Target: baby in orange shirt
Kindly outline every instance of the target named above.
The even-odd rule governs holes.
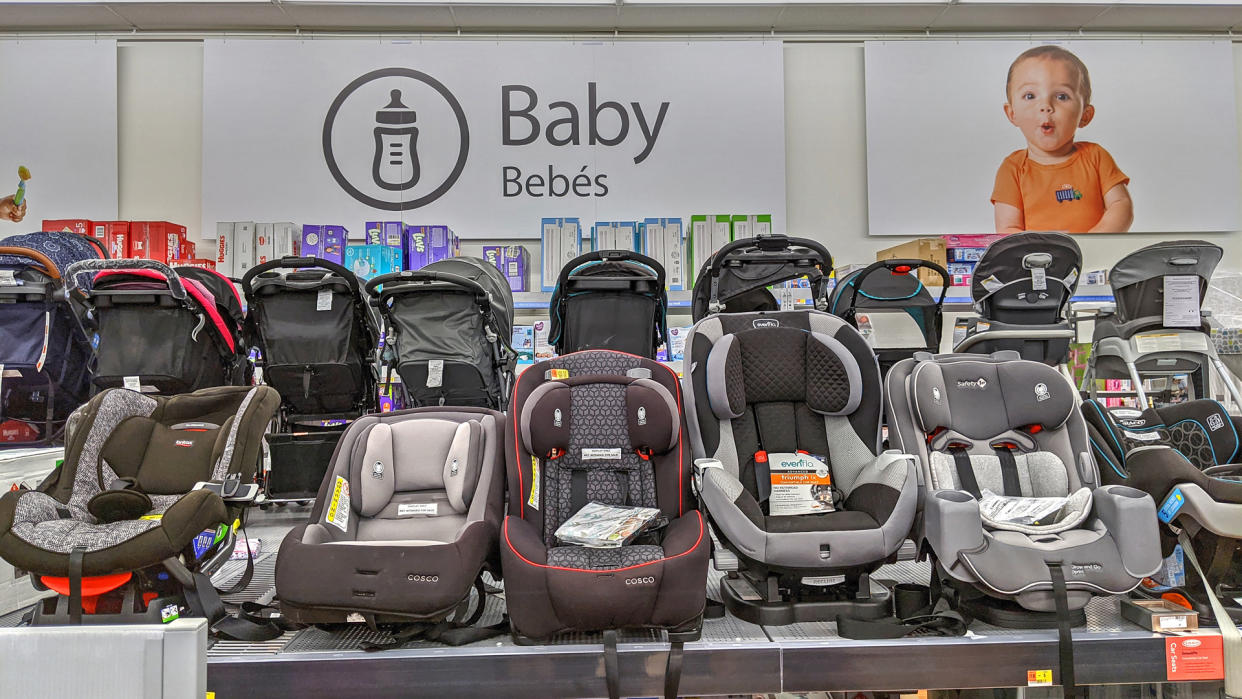
[[[1072,53],[1058,46],[1045,45],[1026,50],[1010,66],[1006,85],[1007,101],[1003,108],[1010,122],[1022,131],[1028,146],[1007,156],[997,172],[992,198],[997,234],[1028,230],[1106,233],[1127,232],[1133,220],[1133,209],[1127,186],[1129,179],[1117,166],[1108,152],[1096,143],[1073,140],[1077,129],[1088,125],[1094,116],[1089,75],[1084,63]]]

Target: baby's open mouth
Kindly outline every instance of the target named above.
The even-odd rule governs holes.
[[[1046,122],[1040,125],[1040,129],[1043,134],[1048,135],[1052,134],[1055,129],[1055,125],[1050,122]]]

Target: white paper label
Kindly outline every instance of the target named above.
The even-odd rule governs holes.
[[[531,455],[532,474],[531,489],[527,505],[537,510],[540,508],[540,466],[538,457]]]
[[[437,503],[407,503],[398,505],[398,516],[403,517],[413,515],[428,515],[435,516],[438,512],[438,507]]]
[[[1160,435],[1156,431],[1151,432],[1137,433],[1123,430],[1123,433],[1127,438],[1144,442],[1157,441],[1160,439]]]
[[[1036,291],[1042,291],[1047,289],[1046,270],[1041,267],[1031,268],[1031,273],[1032,289]]]
[[[1121,418],[1138,418],[1143,416],[1142,411],[1135,409],[1114,409],[1109,411],[1114,417]]]
[[[780,287],[779,304],[779,309],[782,311],[794,310],[795,304],[793,289],[789,287]]]
[[[350,511],[350,494],[348,481],[343,477],[337,475],[332,496],[326,514],[326,522],[336,527],[342,531],[347,531]]]
[[[581,460],[620,460],[622,455],[622,450],[619,448],[583,448],[581,451]]]
[[[963,321],[960,320],[955,323],[952,336],[952,346],[955,347],[959,345],[966,338],[967,332],[967,324]]]
[[[443,378],[444,360],[428,360],[428,371],[426,383],[426,387],[431,388],[441,387],[443,382]]]
[[[41,353],[35,367],[36,372],[41,372],[44,366],[48,354],[50,323],[50,311],[45,313],[45,324],[43,334]]]
[[[332,299],[333,295],[331,289],[325,288],[318,291],[316,299],[316,311],[330,311],[332,307]]]
[[[1156,618],[1156,625],[1158,630],[1162,630],[1183,629],[1187,628],[1187,617],[1182,615],[1175,616],[1165,616]]]
[[[123,378],[123,388],[137,392],[141,392],[141,385],[139,377],[135,376],[127,376]]]
[[[10,287],[11,286],[17,286],[18,282],[15,277],[15,270],[0,270],[0,286]]]
[[[1072,286],[1078,277],[1078,272],[1076,269],[1072,269],[1066,277],[1064,281],[1067,286]]]
[[[1163,279],[1164,300],[1163,305],[1163,323],[1165,327],[1199,327],[1201,323],[1199,304],[1199,277],[1192,275],[1165,275]]]
[[[979,510],[986,520],[994,522],[1004,522],[1027,525],[1032,525],[1062,509],[1067,501],[1066,497],[1026,497],[998,495],[984,488],[979,504]]]
[[[768,453],[768,459],[771,487],[769,506],[771,516],[822,513],[833,512],[830,469],[823,461],[808,455],[796,453]]]
[[[991,275],[979,283],[990,293],[994,293],[1005,285],[993,275]]]

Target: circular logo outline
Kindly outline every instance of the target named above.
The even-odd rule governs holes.
[[[376,208],[392,211],[402,211],[419,208],[436,200],[444,194],[453,186],[464,170],[469,150],[469,130],[464,111],[457,99],[445,85],[435,78],[418,70],[400,67],[389,67],[368,72],[350,82],[337,96],[330,106],[325,118],[322,135],[323,153],[329,170],[337,184],[351,196],[360,202]],[[390,202],[369,196],[358,189],[341,173],[332,150],[332,131],[337,114],[346,99],[354,92],[365,84],[384,77],[407,77],[423,82],[438,92],[448,103],[457,120],[461,136],[458,158],[449,176],[432,192],[407,202]]]

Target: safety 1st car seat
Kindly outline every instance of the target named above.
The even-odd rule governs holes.
[[[838,316],[807,310],[713,315],[696,323],[687,340],[685,383],[695,457],[695,484],[723,550],[717,549],[716,567],[730,572],[720,588],[726,605],[735,615],[754,623],[779,624],[837,618],[878,618],[888,614],[890,596],[885,587],[871,584],[869,573],[896,556],[914,521],[917,499],[917,478],[912,456],[880,450],[881,384],[877,361],[859,332]]]
[[[283,613],[297,623],[365,621],[370,624],[444,620],[453,615],[455,629],[441,628],[432,638],[450,643],[474,641],[490,635],[477,629],[461,630],[481,617],[485,596],[481,573],[485,568],[498,575],[497,534],[503,510],[503,450],[504,414],[487,409],[467,407],[447,408],[428,407],[367,416],[353,422],[341,437],[308,522],[291,530],[282,543],[277,559],[275,582]],[[452,612],[469,598],[472,587],[480,591],[474,613],[465,621]]]
[[[262,387],[214,387],[172,397],[148,396],[126,389],[106,389],[74,413],[64,461],[36,490],[17,490],[0,496],[0,555],[14,567],[31,572],[35,585],[61,594],[36,606],[33,623],[158,623],[191,613],[219,619],[224,611],[207,576],[228,560],[234,549],[233,523],[242,504],[252,501],[258,488],[250,484],[259,462],[263,431],[276,414],[280,399],[274,388]]]
[[[1128,407],[1105,407],[1096,401],[1085,401],[1081,408],[1087,422],[1093,453],[1098,457],[1103,481],[1133,487],[1148,493],[1158,505],[1162,551],[1168,557],[1184,535],[1197,562],[1202,562],[1209,585],[1185,568],[1141,588],[1151,593],[1182,592],[1204,618],[1216,617],[1208,596],[1208,589],[1237,590],[1242,587],[1239,551],[1242,546],[1242,465],[1237,464],[1242,448],[1238,433],[1242,418],[1229,415],[1218,401],[1203,399],[1142,410]],[[1242,608],[1236,603],[1237,594],[1223,594],[1218,598],[1229,617],[1242,622]],[[1183,556],[1188,547],[1182,542]]]
[[[681,410],[682,398],[677,378],[669,368],[649,359],[607,350],[585,350],[535,364],[519,376],[510,406],[512,426],[507,430],[509,509],[500,537],[508,609],[515,639],[522,642],[568,631],[604,631],[609,694],[617,694],[616,629],[640,627],[666,629],[672,644],[666,674],[666,693],[675,696],[683,641],[698,639],[706,600],[706,580],[710,541],[703,518],[692,502],[690,450]],[[657,508],[660,516],[636,540],[616,548],[591,548],[558,541],[557,528],[589,503]]]

